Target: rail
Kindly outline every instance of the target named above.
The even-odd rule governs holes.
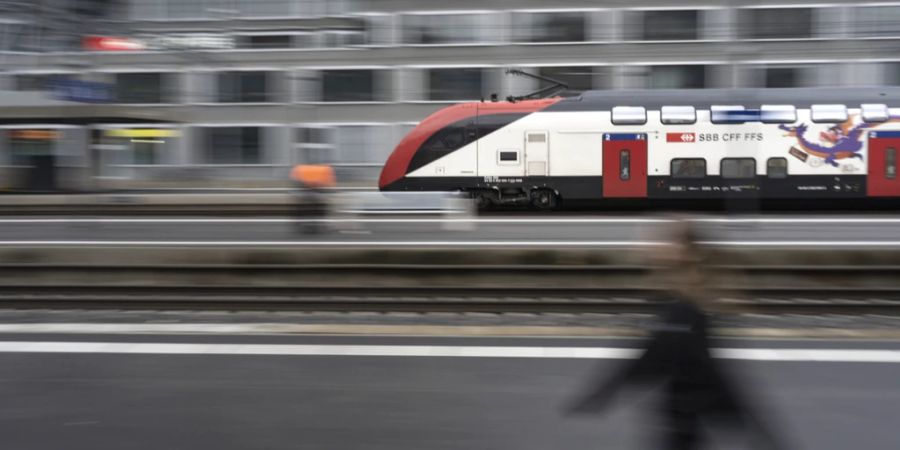
[[[302,265],[282,264],[128,265],[0,264],[0,308],[268,310],[339,311],[592,313],[649,313],[659,307],[663,292],[647,283],[650,267],[636,266],[497,265],[335,264]],[[833,314],[871,314],[900,315],[900,266],[763,266],[725,265],[714,268],[723,273],[740,273],[738,284],[725,276],[713,289],[721,295],[724,306],[760,313]]]

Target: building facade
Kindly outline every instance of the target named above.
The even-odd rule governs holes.
[[[373,186],[381,165],[403,134],[432,111],[451,103],[524,93],[539,87],[535,80],[503,74],[512,67],[568,82],[571,95],[585,89],[843,86],[900,85],[900,2],[841,2],[796,0],[739,2],[693,0],[561,1],[550,7],[541,0],[458,0],[444,3],[424,0],[103,0],[92,2],[47,0],[40,2],[1,2],[5,40],[0,44],[0,90],[11,93],[0,109],[0,165],[9,174],[29,164],[31,155],[51,153],[62,183],[74,188],[189,186],[284,187],[290,166],[303,162],[333,163],[343,185]],[[8,175],[6,185],[22,184],[21,179]]]

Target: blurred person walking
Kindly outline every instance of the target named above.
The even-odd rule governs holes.
[[[698,244],[697,230],[683,219],[671,228],[671,242],[653,251],[652,259],[660,268],[660,279],[664,282],[669,302],[665,306],[641,356],[626,364],[611,376],[603,375],[591,391],[568,408],[569,413],[584,413],[599,412],[607,408],[618,391],[630,385],[662,385],[662,399],[657,412],[663,424],[659,434],[659,449],[682,450],[702,448],[704,441],[702,425],[723,426],[728,429],[742,429],[754,443],[754,448],[776,449],[781,447],[752,411],[726,372],[721,361],[710,356],[709,329],[709,312],[716,308],[707,289],[708,283],[703,251]]]
[[[299,223],[299,230],[303,233],[319,233],[325,228],[322,219],[328,218],[330,204],[327,197],[327,189],[336,186],[336,180],[333,167],[326,165],[296,165],[291,172],[291,178],[298,186],[298,197],[297,212],[300,219],[310,219]]]

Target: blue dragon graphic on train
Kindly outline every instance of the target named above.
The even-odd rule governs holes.
[[[797,138],[797,146],[807,154],[823,159],[825,163],[838,167],[839,165],[837,161],[849,158],[856,158],[862,160],[863,156],[859,152],[864,148],[864,141],[865,131],[888,123],[900,121],[900,116],[892,116],[887,122],[871,123],[863,121],[853,124],[859,118],[859,114],[853,114],[845,121],[829,128],[825,131],[820,132],[818,142],[813,142],[812,138],[808,137],[809,125],[805,123],[801,123],[795,126],[779,125],[780,129],[787,132],[787,136]]]

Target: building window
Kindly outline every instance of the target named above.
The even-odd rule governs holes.
[[[692,159],[673,159],[671,162],[670,172],[672,178],[679,179],[698,179],[706,177],[706,163],[705,159],[694,158]]]
[[[788,174],[788,162],[786,158],[776,157],[767,159],[767,174],[768,178],[778,179],[782,179],[787,178]]]
[[[754,178],[756,175],[756,162],[754,158],[725,158],[721,160],[720,170],[722,178],[729,179],[745,179]]]
[[[651,66],[649,70],[647,87],[654,89],[698,89],[706,87],[706,66],[700,65],[666,65],[664,66]]]
[[[550,42],[582,42],[587,40],[586,14],[582,12],[541,12],[539,13],[521,13],[514,16],[515,24],[514,28],[517,35],[516,40],[520,42],[531,42],[535,43]]]
[[[429,88],[427,100],[435,101],[447,101],[476,100],[484,97],[484,70],[479,68],[453,68],[451,69],[431,69],[428,73]]]
[[[217,101],[221,103],[252,103],[257,102],[261,103],[270,101],[269,84],[268,79],[269,72],[261,71],[233,71],[218,73],[218,92]]]
[[[341,30],[339,31],[328,31],[323,33],[323,46],[325,47],[334,48],[365,45],[367,43],[366,34],[364,31],[354,30]]]
[[[244,165],[257,164],[261,163],[262,145],[262,129],[258,127],[212,127],[207,129],[205,145],[208,164],[233,164]]]
[[[169,74],[157,73],[120,73],[115,75],[115,90],[116,100],[120,103],[151,104],[168,102],[167,86],[171,81]]]
[[[15,166],[31,166],[41,159],[45,160],[53,158],[57,141],[61,138],[61,134],[58,130],[40,129],[17,129],[8,131],[10,163]]]
[[[565,97],[572,96],[576,96],[585,91],[595,89],[595,78],[597,75],[595,71],[595,67],[585,66],[576,66],[572,67],[543,67],[539,68],[538,75],[566,83],[569,88],[556,94]],[[547,87],[550,83],[541,82],[541,87]]]
[[[620,180],[625,181],[630,180],[630,150],[625,149],[620,151],[619,172],[619,176]]]
[[[322,86],[321,101],[330,102],[370,102],[376,100],[375,75],[376,71],[372,70],[324,70],[321,72]]]
[[[895,148],[891,147],[886,149],[886,170],[885,175],[887,179],[895,179],[897,172],[896,165],[897,167],[897,153]]]
[[[14,75],[14,89],[17,91],[48,91],[53,89],[53,81],[61,76],[57,74],[21,74],[19,75]]]
[[[330,164],[334,162],[334,129],[326,127],[297,127],[295,134],[295,139],[296,149],[299,153],[295,158],[295,162],[299,163],[314,164]]]
[[[293,45],[293,36],[285,34],[286,35],[250,35],[244,36],[238,41],[240,48],[245,48],[252,49],[256,48],[263,49],[272,49],[291,48]]]
[[[464,44],[477,43],[483,41],[485,32],[483,15],[465,14],[417,15],[407,15],[402,17],[403,42],[409,44],[424,45],[457,44]]]
[[[742,36],[751,39],[801,39],[813,37],[813,10],[809,8],[755,8],[742,10],[741,22],[746,28]]]
[[[900,21],[900,6],[877,6],[875,7],[865,7],[855,8],[857,15],[857,19],[855,22],[855,34],[860,37],[900,36],[900,30],[897,26]]]
[[[291,15],[292,4],[295,0],[237,0],[236,8],[240,11],[240,16],[249,17],[282,18]]]
[[[766,68],[764,71],[764,82],[763,86],[767,88],[782,88],[797,87],[801,86],[801,74],[799,68]]]
[[[698,39],[699,22],[699,11],[695,10],[670,10],[666,11],[645,11],[643,15],[643,20],[639,40],[694,40]]]

